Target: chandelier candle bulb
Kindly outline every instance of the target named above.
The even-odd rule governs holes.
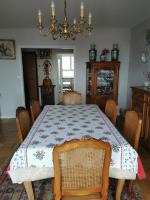
[[[42,24],[42,13],[40,9],[39,8],[38,15],[38,22],[41,27]]]
[[[81,12],[81,18],[85,17],[84,16],[84,5],[82,1],[81,4],[81,8],[80,6]]]
[[[89,13],[89,25],[93,24],[92,23],[92,15],[90,11]]]
[[[73,23],[75,26],[77,23],[76,18],[74,18]]]
[[[52,15],[54,18],[55,14],[55,5],[53,0],[51,3]]]

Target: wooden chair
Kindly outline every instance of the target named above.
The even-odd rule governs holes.
[[[113,99],[108,99],[106,103],[105,109],[105,113],[106,115],[111,121],[114,125],[116,125],[116,121],[117,117],[118,107],[116,103]]]
[[[142,125],[142,121],[139,117],[137,113],[138,112],[132,111],[127,111],[125,115],[124,129],[123,133],[124,131],[124,136],[133,148],[137,151],[138,149],[139,142],[141,130]]]
[[[28,133],[30,130],[31,126],[31,122],[28,110],[24,109],[19,109],[21,110],[16,110],[16,125],[18,136],[18,140],[20,145],[26,137]]]
[[[55,146],[53,152],[54,174],[54,199],[57,200],[63,199],[64,200],[69,200],[73,199],[74,200],[98,199],[107,200],[107,194],[109,183],[109,168],[111,157],[111,148],[109,144],[99,140],[93,139],[85,139],[81,140],[77,139],[74,139],[63,144]]]
[[[21,107],[17,107],[16,112],[16,118],[18,115],[21,111],[25,111],[27,109],[25,107],[19,106]]]
[[[142,120],[139,117],[137,113],[138,112],[132,111],[127,111],[125,115],[124,130],[124,136],[126,139],[135,150],[137,151],[138,149],[140,136],[142,124]],[[129,183],[129,192],[131,192],[133,185],[133,181],[132,179]]]
[[[65,92],[63,95],[62,100],[62,104],[65,105],[74,105],[74,104],[78,105],[82,104],[82,97],[80,93],[76,92]]]
[[[40,104],[38,100],[32,100],[30,104],[30,108],[31,114],[32,123],[34,123],[34,122],[40,113],[41,112],[41,108]]]

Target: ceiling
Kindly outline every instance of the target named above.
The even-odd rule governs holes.
[[[128,27],[130,28],[142,22],[148,18],[150,18],[150,0],[83,0],[85,8],[85,14],[88,15],[88,12],[91,11],[93,16],[94,26],[97,27]],[[48,24],[51,0],[0,0],[0,28],[10,28],[37,27],[37,15],[38,9],[42,9],[43,19],[45,24]],[[79,7],[80,9],[80,4],[81,0],[67,0],[68,14],[68,19],[72,19],[76,16],[78,17],[80,12]],[[63,20],[63,0],[55,0],[56,5],[56,9],[57,15],[59,20]]]

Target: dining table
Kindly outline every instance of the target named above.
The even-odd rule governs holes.
[[[117,183],[115,200],[120,200],[121,193],[124,185],[125,180],[132,180],[136,179],[136,175],[138,171],[138,154],[132,147],[124,138],[116,128],[107,117],[100,109],[97,105],[93,104],[84,104],[82,105],[49,105],[45,106],[40,114],[34,123],[29,133],[26,138],[14,154],[10,162],[9,168],[8,172],[10,176],[13,183],[24,183],[24,184],[29,200],[35,200],[34,193],[32,187],[32,181],[40,180],[54,177],[53,158],[53,149],[56,144],[60,144],[70,140],[75,139],[95,138],[110,143],[112,150],[111,161],[109,171],[109,176],[118,180]]]

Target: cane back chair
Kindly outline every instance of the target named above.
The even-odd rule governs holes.
[[[78,105],[82,104],[82,97],[80,93],[76,92],[65,92],[63,95],[62,99],[62,103],[65,105],[74,105],[74,104]]]
[[[111,148],[109,144],[102,141],[90,138],[92,139],[87,139],[79,140],[75,139],[64,143],[65,144],[57,145],[55,146],[53,152],[54,174],[54,192],[55,200],[64,199],[62,200],[81,199],[83,200],[88,199],[98,199],[107,200],[107,194],[109,182],[109,168],[111,157]]]

